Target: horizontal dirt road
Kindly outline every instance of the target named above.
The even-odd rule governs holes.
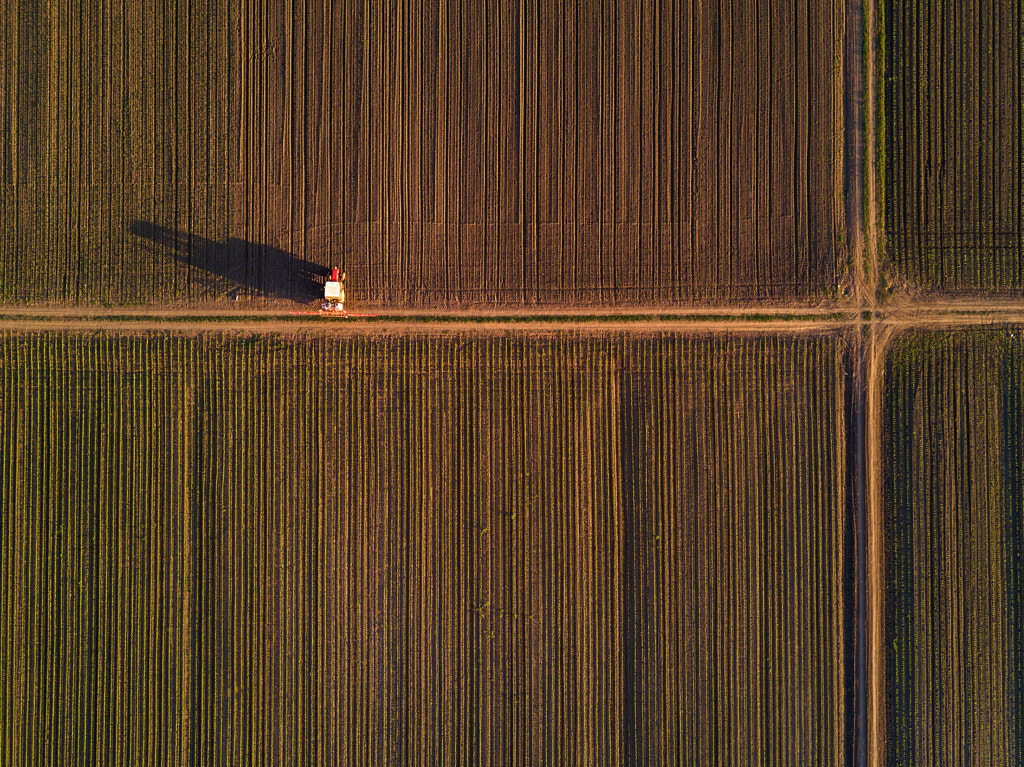
[[[388,311],[357,317],[336,317],[296,314],[280,309],[226,311],[210,308],[177,308],[173,309],[86,307],[0,307],[0,331],[163,331],[308,332],[312,331],[365,333],[390,332],[596,331],[677,332],[815,332],[862,326],[879,332],[913,329],[935,329],[1024,323],[1024,302],[985,300],[938,303],[895,302],[877,307],[823,306],[775,306],[760,308],[629,309],[613,313],[605,309],[537,310]]]

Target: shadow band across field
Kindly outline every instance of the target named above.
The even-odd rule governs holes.
[[[228,294],[243,293],[247,295],[307,302],[319,297],[329,272],[327,267],[308,261],[280,248],[235,238],[219,241],[144,221],[134,221],[127,227],[130,233],[153,244],[160,252],[170,254],[179,263],[226,281]]]

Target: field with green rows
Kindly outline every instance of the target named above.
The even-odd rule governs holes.
[[[886,766],[918,765],[1019,764],[1024,760],[1024,582],[1024,553],[1022,475],[1024,466],[1024,350],[1020,330],[1000,332],[915,333],[896,340],[885,370],[885,668],[888,700]]]
[[[905,286],[953,294],[977,291],[1019,294],[1024,287],[1024,187],[1022,183],[1024,135],[1024,45],[1024,9],[1019,2],[1000,0],[884,0],[885,29],[883,133],[885,165],[884,214],[891,279]]]
[[[849,455],[851,340],[841,335],[755,337],[661,334],[275,336],[39,333],[0,336],[0,762],[6,765],[73,764],[692,764],[829,765],[847,762],[852,746],[852,548]]]

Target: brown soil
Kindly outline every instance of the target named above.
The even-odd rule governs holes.
[[[247,5],[144,4],[111,20],[101,5],[87,4],[77,13],[39,3],[16,5],[0,39],[0,58],[19,86],[0,88],[0,113],[19,118],[0,122],[0,201],[0,269],[0,295],[7,299],[149,301],[156,295],[195,298],[231,295],[313,299],[329,267],[347,269],[355,298],[399,304],[592,303],[771,300],[832,295],[847,278],[843,245],[843,28],[848,3],[828,0],[795,6],[737,0],[682,8],[671,2],[611,5],[601,14],[585,4],[531,3],[520,7],[472,0],[455,5],[428,3],[414,13],[401,4],[309,4],[301,14],[265,13]]]

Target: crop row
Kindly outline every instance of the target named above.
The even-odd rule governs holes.
[[[13,334],[0,337],[0,758],[4,764],[82,763],[421,764],[839,764],[849,755],[851,682],[847,339],[655,335],[284,337]]]

